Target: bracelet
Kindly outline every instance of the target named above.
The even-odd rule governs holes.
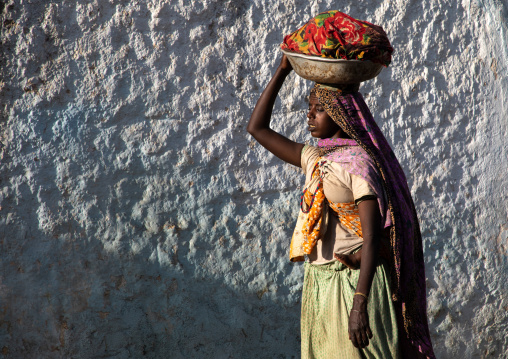
[[[353,311],[360,313],[364,313],[367,311],[363,311],[352,309],[350,310]]]
[[[368,299],[367,295],[364,294],[360,292],[356,292],[354,295],[354,296],[358,295],[362,296],[366,299],[368,300]]]

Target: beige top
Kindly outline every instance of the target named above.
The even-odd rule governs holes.
[[[321,159],[320,164],[323,175],[323,189],[325,197],[331,202],[346,203],[355,201],[365,196],[376,196],[375,192],[365,180],[358,176],[352,174],[343,169],[340,164],[325,159]],[[324,264],[335,260],[333,256],[334,253],[343,254],[348,254],[362,246],[363,239],[342,225],[331,208],[326,207],[329,213],[327,221],[326,227],[322,227],[323,236],[317,242],[308,258],[314,264]],[[315,191],[315,185],[311,184],[311,177],[314,166],[319,157],[319,152],[317,147],[311,146],[305,146],[302,151],[301,160],[301,165],[303,170],[306,175],[306,187],[311,191]]]

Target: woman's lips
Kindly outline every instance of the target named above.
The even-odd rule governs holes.
[[[312,125],[309,125],[308,130],[308,131],[312,131],[311,132],[316,129],[316,127]]]

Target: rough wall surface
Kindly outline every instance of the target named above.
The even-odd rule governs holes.
[[[278,46],[283,36],[314,14],[333,8],[384,26],[396,50],[392,66],[361,88],[374,116],[392,145],[406,173],[421,220],[428,282],[428,313],[435,350],[439,358],[508,358],[508,217],[507,95],[508,87],[508,4],[495,0],[361,0],[357,1],[249,0],[156,0],[148,2],[131,0],[9,0],[1,3],[0,110],[0,358],[299,358],[299,311],[303,269],[286,258],[303,178],[299,171],[269,155],[244,130],[258,95],[269,80],[280,57]],[[305,132],[306,96],[312,84],[292,74],[284,86],[274,114],[274,127],[297,141],[311,140]]]

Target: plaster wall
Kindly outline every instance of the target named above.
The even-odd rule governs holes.
[[[287,253],[303,178],[299,170],[276,159],[253,141],[244,129],[252,109],[280,59],[278,47],[282,37],[319,12],[334,8],[383,26],[395,49],[393,64],[360,89],[405,170],[421,221],[426,265],[429,322],[438,358],[508,358],[508,217],[507,82],[508,46],[508,4],[494,0],[371,0],[367,1],[233,0],[76,1],[9,0],[1,3],[0,110],[0,358],[299,358],[299,311],[303,272],[301,265],[288,263]],[[294,140],[312,142],[304,126],[310,83],[291,74],[282,90],[274,112],[274,127]]]

